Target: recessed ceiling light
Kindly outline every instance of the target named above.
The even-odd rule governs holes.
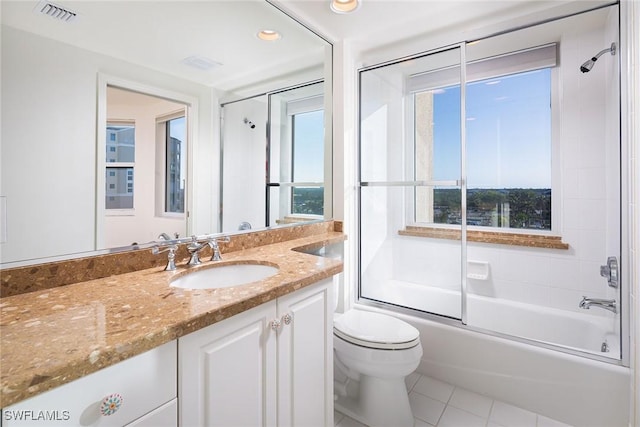
[[[257,37],[261,39],[262,40],[269,41],[273,41],[277,40],[281,38],[281,36],[278,32],[274,30],[265,29],[258,32]]]
[[[343,14],[352,12],[359,8],[363,0],[331,0],[330,8],[333,12]]]

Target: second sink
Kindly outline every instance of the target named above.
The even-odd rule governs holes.
[[[169,286],[190,289],[211,289],[231,287],[242,285],[262,280],[274,275],[278,272],[278,268],[270,265],[252,263],[254,264],[228,264],[215,266],[191,272],[179,277],[171,282]]]

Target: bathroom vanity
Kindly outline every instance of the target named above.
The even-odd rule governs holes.
[[[130,425],[135,426],[226,425],[240,421],[248,425],[329,425],[333,416],[332,379],[332,301],[333,276],[342,271],[342,261],[301,252],[300,248],[315,248],[345,240],[342,233],[327,229],[301,236],[292,235],[284,239],[263,239],[255,246],[223,254],[223,260],[170,272],[157,267],[4,298],[0,299],[2,343],[2,425]],[[187,274],[212,267],[257,262],[277,266],[279,272],[263,280],[234,287],[213,289],[185,289],[171,286],[172,281]]]
[[[333,408],[332,300],[331,296],[332,282],[330,278],[264,304],[179,339],[179,373],[180,425],[189,426],[271,425],[294,426],[327,426],[332,424]]]

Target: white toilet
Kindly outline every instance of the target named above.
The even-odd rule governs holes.
[[[334,318],[334,392],[336,396],[335,409],[369,426],[409,427],[415,424],[409,401],[404,378],[416,369],[423,353],[418,330],[402,320],[383,314],[357,310],[351,310]]]

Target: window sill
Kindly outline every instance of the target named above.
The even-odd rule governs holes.
[[[528,234],[504,232],[467,230],[467,241],[495,244],[553,249],[569,250],[569,245],[561,240],[561,236],[552,236],[533,234]],[[460,231],[455,229],[417,226],[408,226],[403,230],[398,231],[399,235],[456,240],[460,240]]]
[[[304,222],[314,221],[321,220],[323,217],[319,215],[317,216],[300,216],[293,215],[289,216],[285,216],[284,218],[276,219],[276,224],[279,225],[290,224]]]

